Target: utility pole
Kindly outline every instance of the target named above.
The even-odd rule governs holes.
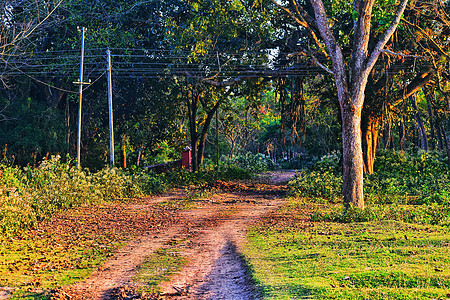
[[[83,82],[83,75],[84,53],[84,42],[86,29],[84,26],[82,29],[81,56],[80,67],[80,74],[79,81],[73,83],[79,85],[79,104],[78,125],[77,146],[77,161],[76,163],[77,167],[80,167],[81,154],[81,133],[82,111],[82,99],[83,85],[87,85],[90,84],[90,80],[89,82]]]
[[[114,140],[113,121],[113,117],[112,96],[112,82],[111,75],[112,71],[111,60],[111,53],[109,47],[107,50],[107,59],[108,57],[107,66],[107,72],[108,90],[108,94],[109,116],[110,138],[110,166],[112,169],[115,163],[114,156]]]
[[[216,113],[216,119],[215,117],[216,125],[215,123],[216,127],[216,165],[217,171],[219,168],[219,130],[219,120],[218,122],[219,116],[219,108],[217,108]]]

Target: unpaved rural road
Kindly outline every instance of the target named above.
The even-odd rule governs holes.
[[[195,209],[177,211],[177,221],[171,223],[162,230],[155,228],[135,239],[117,252],[115,256],[106,261],[88,279],[73,286],[64,288],[54,295],[52,299],[228,299],[236,300],[259,299],[259,295],[248,275],[246,265],[240,254],[247,230],[257,219],[273,210],[283,203],[286,182],[295,175],[295,171],[278,171],[269,173],[258,182],[216,183],[211,186],[211,191],[206,197],[194,198]],[[175,242],[182,248],[182,255],[187,258],[188,264],[168,282],[162,283],[159,294],[139,295],[133,292],[138,284],[131,279],[147,256],[159,249],[168,248]],[[175,200],[184,196],[176,193],[165,197],[151,198],[134,206],[150,206],[162,201]],[[129,209],[140,209],[144,207],[132,207]]]

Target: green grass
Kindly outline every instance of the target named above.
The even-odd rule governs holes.
[[[293,201],[275,213],[275,221],[270,222],[263,220],[248,233],[249,242],[245,253],[251,264],[254,277],[264,291],[265,299],[443,299],[450,298],[450,233],[447,227],[413,224],[387,220],[356,223],[316,222],[307,222],[298,219],[298,215],[310,209],[310,204],[300,202]],[[325,206],[315,204],[314,210],[326,210]]]
[[[186,258],[179,254],[176,249],[159,249],[147,257],[146,261],[139,267],[139,270],[132,280],[140,284],[139,292],[144,293],[152,293],[159,292],[158,287],[159,284],[164,281],[169,280],[172,275],[180,271],[181,269],[187,262]]]
[[[105,247],[94,246],[103,244],[101,236],[91,241],[81,242],[77,245],[71,244],[59,244],[49,236],[22,236],[21,238],[13,239],[2,239],[0,245],[0,286],[5,287],[14,287],[14,295],[11,299],[48,299],[50,290],[64,285],[68,285],[87,277],[100,263],[109,257],[116,248],[120,246],[119,242],[109,244]]]

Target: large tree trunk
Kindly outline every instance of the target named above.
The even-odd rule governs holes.
[[[352,109],[350,108],[343,111],[342,118],[343,157],[343,188],[344,204],[347,208],[351,205],[364,209],[363,185],[363,167],[362,150],[361,127],[361,109]]]

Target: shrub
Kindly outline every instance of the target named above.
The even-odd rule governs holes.
[[[363,210],[356,207],[350,207],[347,209],[343,209],[340,207],[336,207],[330,211],[326,212],[320,211],[316,211],[312,216],[313,221],[327,221],[344,223],[363,222],[386,220],[391,220],[409,223],[432,225],[436,225],[450,227],[450,208],[446,206],[441,206],[436,204],[413,206],[397,205],[372,205],[368,206]]]
[[[319,172],[332,172],[336,174],[337,175],[341,173],[342,169],[339,163],[340,161],[340,156],[341,158],[340,152],[334,150],[331,154],[325,155],[321,157],[318,161],[312,162],[314,163],[310,166],[309,170]]]
[[[429,204],[436,203],[442,205],[450,205],[450,170],[447,164],[447,159],[440,153],[433,152],[403,153],[392,151],[381,151],[375,162],[376,173],[364,176],[364,189],[367,203],[390,204],[394,203],[401,204]],[[324,156],[294,180],[289,183],[290,195],[297,196],[318,197],[333,200],[341,195],[341,168],[339,164],[340,155],[336,153]]]
[[[433,203],[446,204],[450,203],[450,187],[448,183],[450,180],[450,169],[447,163],[447,159],[442,153],[436,152],[421,152],[416,153],[412,152],[379,151],[374,164],[375,173],[365,177],[365,191],[372,200],[390,203],[395,202],[400,203],[406,200],[410,203],[419,204],[429,204]]]
[[[60,157],[56,156],[44,161],[35,169],[26,168],[22,171],[16,168],[0,166],[0,232],[4,234],[12,234],[32,226],[38,221],[47,217],[57,210],[121,198],[130,198],[140,196],[147,192],[155,190],[155,184],[160,190],[165,185],[152,174],[134,174],[118,169],[104,169],[95,173],[91,173],[87,170],[78,168],[71,165],[70,161],[65,163],[61,162]]]
[[[65,163],[61,161],[59,155],[45,160],[35,169],[27,168],[23,171],[19,169],[0,165],[0,234],[9,235],[18,233],[22,230],[32,227],[36,222],[49,216],[55,211],[84,205],[88,205],[116,199],[131,198],[165,191],[172,185],[184,186],[201,184],[218,180],[250,178],[252,174],[247,170],[234,166],[221,167],[218,171],[212,168],[199,172],[190,172],[184,169],[164,174],[157,174],[136,170],[131,171],[114,168],[112,169],[106,168],[94,173],[86,169],[81,169],[73,166],[69,160]]]
[[[211,167],[198,172],[190,172],[187,170],[183,169],[168,173],[164,174],[164,181],[169,185],[182,186],[195,185],[199,185],[212,182],[218,180],[250,179],[253,175],[248,170],[232,165],[230,166],[223,166],[218,170],[211,166]]]
[[[246,170],[252,173],[259,173],[274,169],[278,166],[267,156],[261,153],[255,154],[249,152],[241,155],[234,156],[231,158],[224,156],[221,157],[221,165],[226,168],[235,167]]]
[[[30,204],[32,199],[30,195],[23,184],[20,170],[12,167],[0,166],[0,233],[7,236],[12,235],[15,231],[31,227],[36,223],[36,217],[34,211]]]
[[[291,196],[316,197],[327,199],[333,201],[341,198],[342,190],[342,177],[336,175],[332,172],[327,171],[323,172],[313,171],[308,171],[301,173],[288,183],[289,193]]]

